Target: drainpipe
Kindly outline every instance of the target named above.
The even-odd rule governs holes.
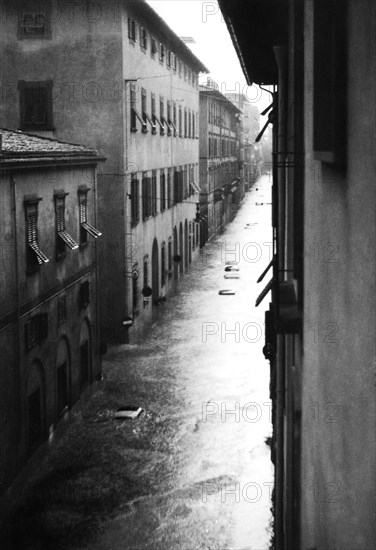
[[[17,429],[14,435],[14,439],[16,442],[21,440],[22,430],[22,419],[23,401],[21,396],[23,392],[21,372],[21,356],[22,358],[21,347],[23,341],[21,334],[20,303],[20,294],[18,252],[17,218],[16,199],[16,182],[12,174],[10,177],[12,193],[12,207],[13,219],[14,241],[14,268],[16,300],[16,331],[17,329],[16,363],[18,367],[16,370],[16,387],[18,387],[18,392],[16,392],[17,398],[17,409],[19,412],[19,416],[17,424]]]
[[[277,148],[273,159],[277,166],[275,171],[277,178],[278,213],[277,220],[277,260],[274,267],[275,287],[275,304],[277,316],[279,307],[278,294],[278,281],[284,279],[285,261],[285,232],[286,204],[285,199],[286,177],[285,169],[286,163],[287,135],[286,129],[287,77],[287,63],[286,49],[281,46],[275,46],[274,53],[279,70],[278,89],[278,117],[276,142]],[[276,441],[275,490],[276,504],[275,516],[276,550],[285,550],[285,511],[284,502],[285,490],[284,459],[285,451],[284,428],[285,392],[285,336],[277,333],[276,380]]]

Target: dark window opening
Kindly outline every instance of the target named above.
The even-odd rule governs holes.
[[[41,388],[37,388],[34,392],[29,395],[27,400],[28,414],[28,437],[29,449],[31,452],[37,448],[41,444],[43,440],[43,428],[42,405],[42,395]]]
[[[90,360],[89,343],[86,339],[80,346],[80,389],[82,390],[89,383],[90,369]]]
[[[30,351],[34,347],[40,343],[47,338],[48,334],[48,313],[42,313],[32,317],[26,322],[24,327],[25,345],[25,350]]]
[[[19,81],[18,87],[20,94],[20,130],[53,130],[52,113],[52,81],[38,82],[33,82]]]
[[[139,221],[140,216],[139,205],[139,181],[136,177],[136,175],[133,175],[131,181],[131,224],[136,226]]]
[[[80,309],[86,308],[90,301],[90,283],[89,281],[85,281],[80,285],[79,294],[79,305]]]
[[[61,414],[68,406],[68,382],[67,363],[65,360],[62,364],[57,367],[57,415]]]

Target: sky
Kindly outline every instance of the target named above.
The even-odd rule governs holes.
[[[263,91],[256,85],[248,86],[225,23],[216,0],[146,0],[153,8],[179,37],[186,36],[191,37],[195,40],[195,44],[186,44],[209,70],[210,77],[218,84],[220,92],[224,94],[233,92],[242,93],[262,111],[270,102],[270,96],[267,92]],[[200,82],[206,82],[208,74],[200,78]]]

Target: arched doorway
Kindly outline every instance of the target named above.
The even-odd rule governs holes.
[[[183,227],[182,222],[180,222],[179,231],[179,244],[180,264],[180,273],[183,273],[184,271],[184,254],[183,235]]]
[[[159,264],[158,243],[156,237],[153,242],[152,253],[152,300],[154,306],[155,302],[159,297]]]
[[[189,266],[189,241],[188,228],[188,224],[187,219],[185,220],[184,233],[185,237],[184,248],[185,255],[184,256],[185,269],[187,270]]]
[[[173,255],[174,257],[178,255],[178,234],[176,226],[174,227],[173,240]],[[178,280],[178,271],[179,271],[178,267],[179,263],[174,260],[173,266],[174,274],[174,280]]]
[[[45,391],[44,370],[42,364],[36,360],[32,364],[28,379],[27,388],[27,448],[29,454],[33,453],[41,444],[44,441],[46,432],[45,427]]]
[[[88,386],[91,380],[91,349],[90,328],[87,320],[84,320],[81,326],[79,348],[80,351],[79,356],[80,359],[79,382],[80,393]]]
[[[69,406],[70,396],[70,360],[69,345],[66,338],[61,338],[58,345],[56,363],[56,414],[59,416],[65,413]]]

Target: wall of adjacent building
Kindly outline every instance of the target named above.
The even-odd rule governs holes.
[[[305,4],[305,133],[306,155],[305,186],[305,241],[304,346],[303,353],[301,490],[302,548],[333,549],[347,548],[362,550],[374,547],[375,541],[375,379],[375,296],[376,159],[375,155],[376,89],[375,57],[376,53],[376,8],[372,2],[353,0],[348,1],[347,26],[348,40],[347,123],[347,169],[344,173],[330,165],[316,161],[313,154],[313,1],[307,0]]]
[[[101,377],[98,335],[97,298],[97,275],[95,242],[88,236],[88,244],[75,250],[69,250],[64,258],[56,260],[56,237],[54,191],[69,193],[66,197],[66,231],[78,244],[80,227],[78,193],[79,186],[90,188],[87,197],[88,223],[96,225],[95,203],[96,183],[94,166],[73,166],[64,168],[22,169],[7,172],[3,170],[1,177],[1,202],[6,208],[0,222],[2,234],[7,235],[7,253],[3,263],[6,272],[13,271],[1,287],[1,328],[0,332],[1,414],[0,440],[2,452],[0,456],[2,477],[0,481],[1,492],[5,489],[41,444],[51,438],[59,423],[89,385]],[[27,251],[24,201],[31,197],[42,199],[38,203],[38,248],[48,257],[49,262],[41,265],[33,274],[27,274]],[[30,438],[29,396],[39,386],[41,393],[41,434],[35,441]],[[29,347],[27,335],[28,323],[41,315],[47,315],[44,336]],[[63,406],[59,409],[57,383],[57,368],[66,361],[66,396]],[[82,378],[81,361],[81,347],[87,340],[88,370],[87,377]],[[85,306],[81,302],[81,287],[82,283],[89,283],[89,301]],[[65,300],[65,312],[61,313],[61,299]]]

